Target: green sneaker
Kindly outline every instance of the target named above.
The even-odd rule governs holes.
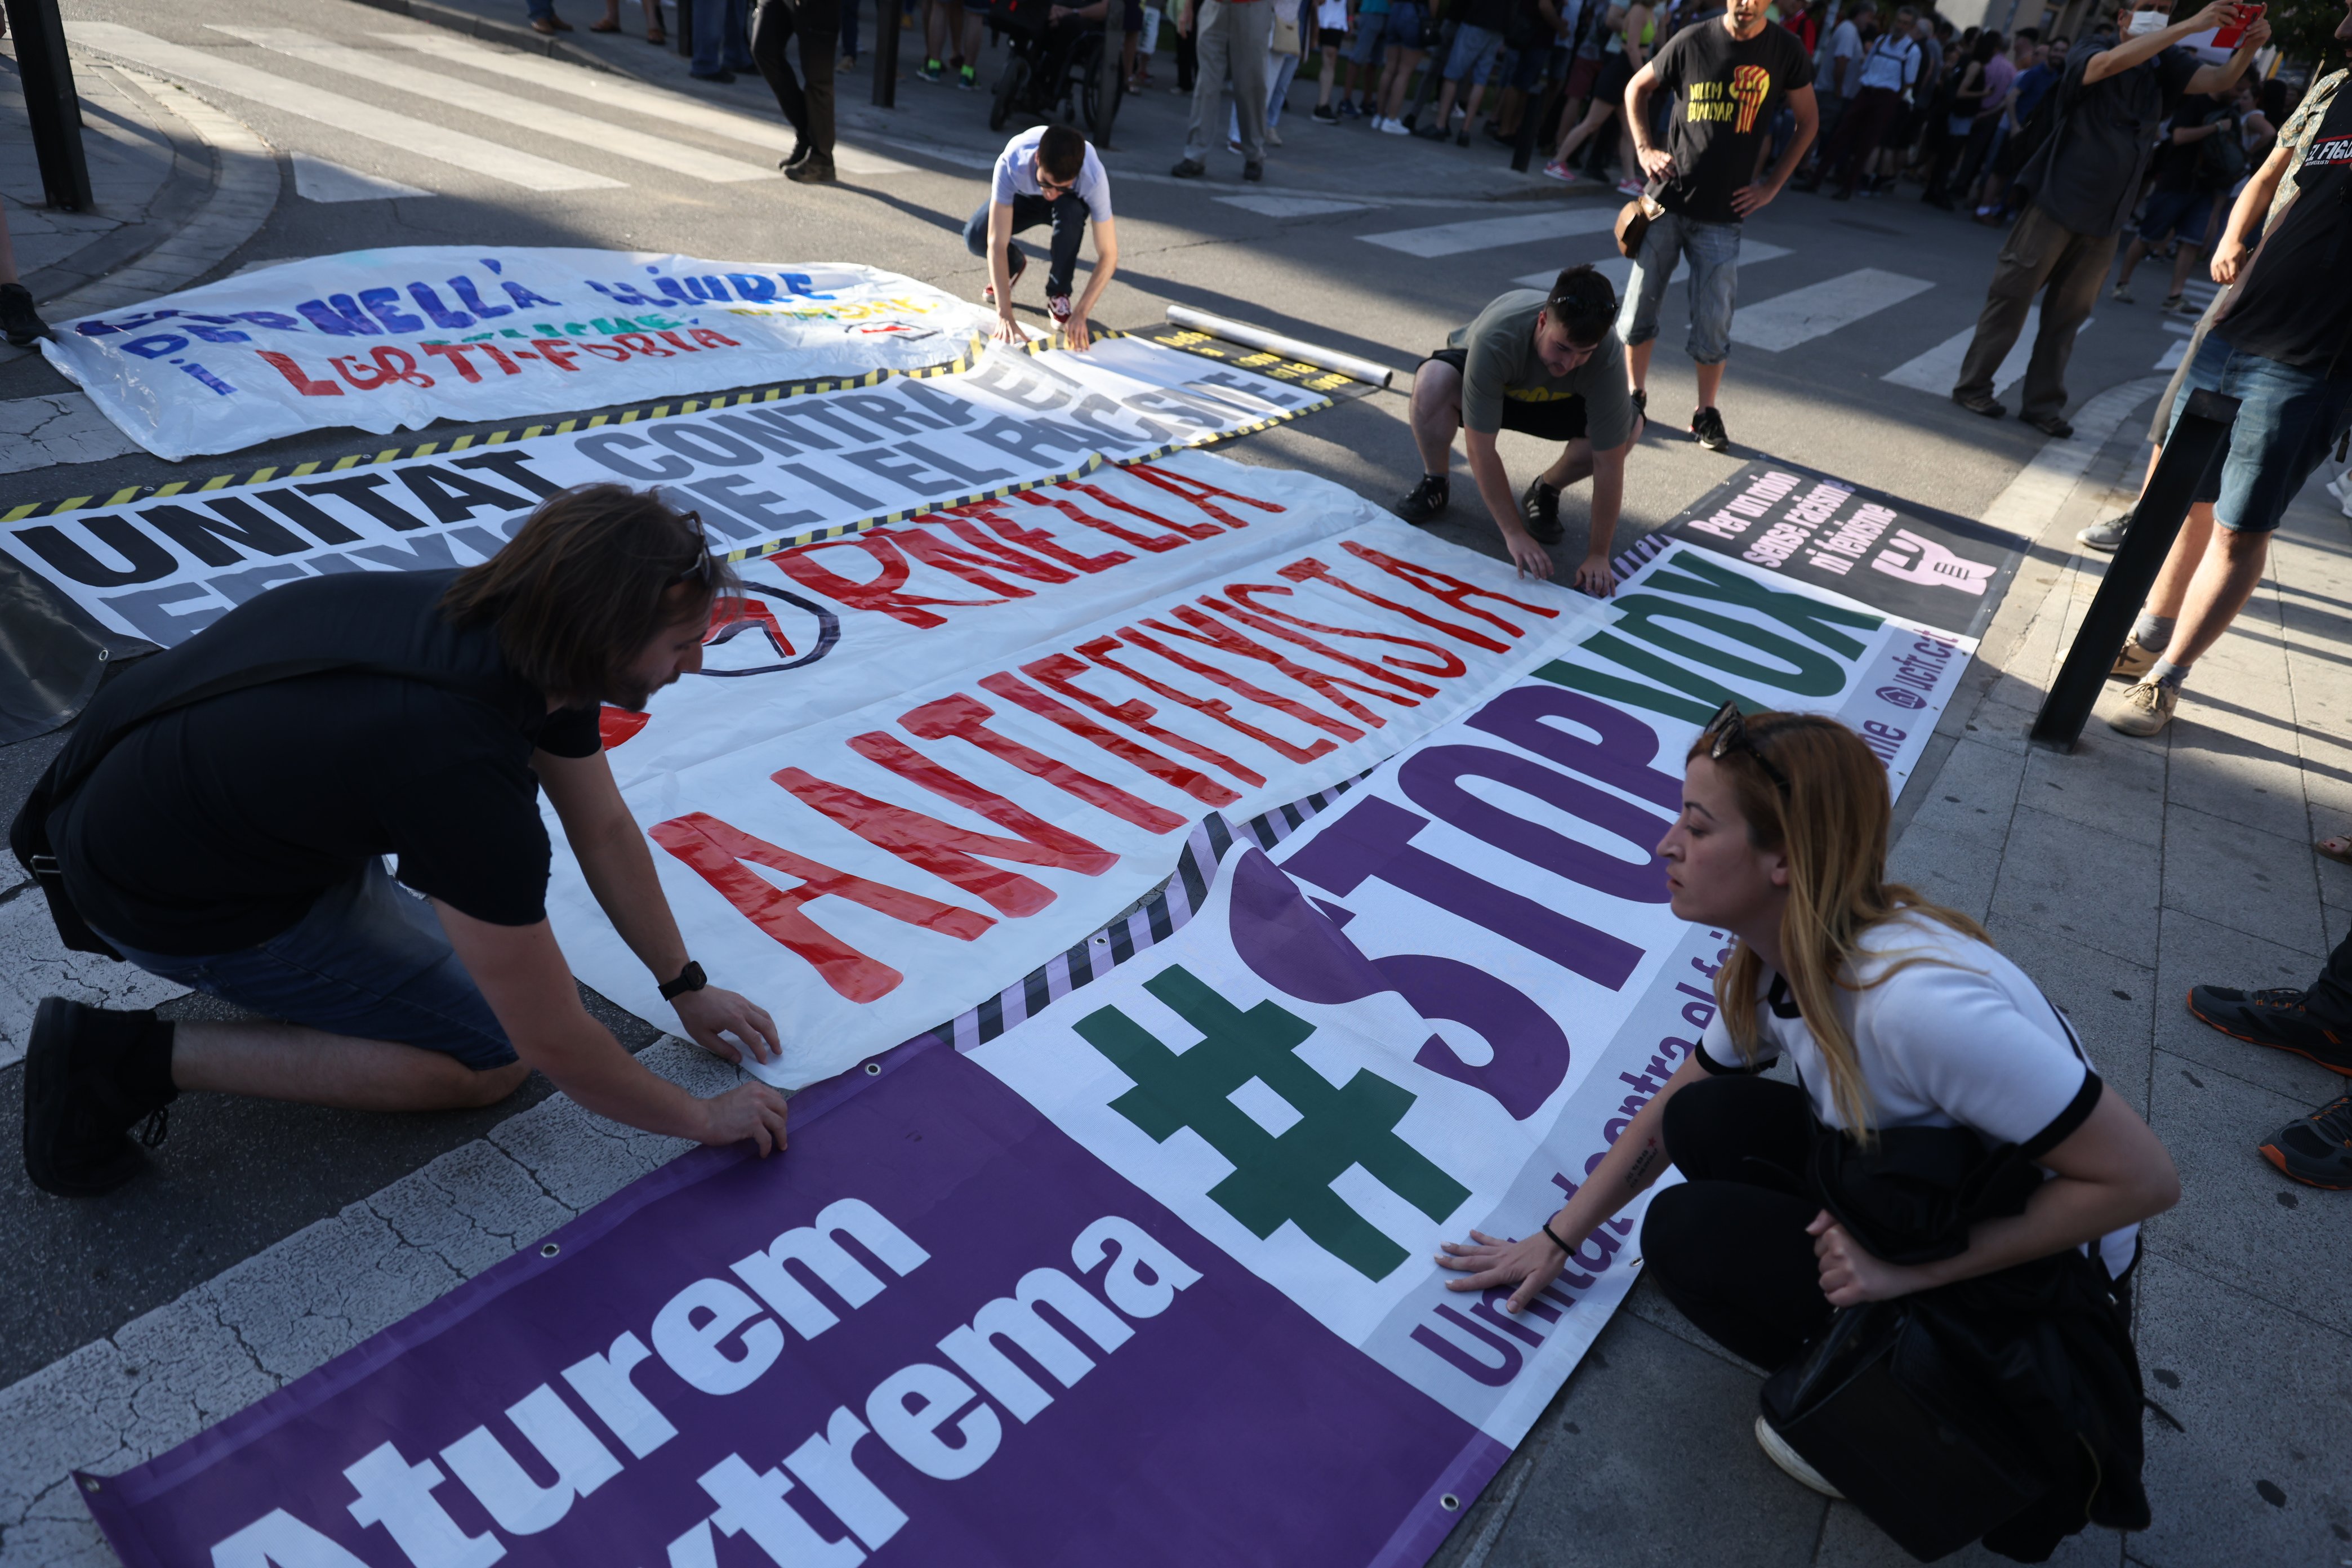
[[[979,89],[976,69],[973,66],[967,64],[961,68],[957,84],[961,90],[975,91]]]
[[[944,79],[944,68],[941,61],[935,58],[928,58],[916,73],[919,79],[927,83],[939,84]]]

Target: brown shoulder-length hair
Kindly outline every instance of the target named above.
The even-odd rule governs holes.
[[[670,627],[709,617],[716,601],[740,597],[740,585],[726,561],[711,554],[698,515],[667,505],[656,494],[607,482],[577,486],[545,499],[496,556],[459,573],[440,601],[443,616],[457,626],[494,626],[508,667],[555,701],[569,707],[591,703],[625,686],[625,669],[655,637]]]
[[[1755,751],[1729,748],[1715,765],[1728,776],[1754,847],[1787,855],[1789,885],[1780,933],[1785,980],[1826,1064],[1832,1099],[1851,1134],[1865,1143],[1874,1136],[1855,1043],[1834,1008],[1835,991],[1862,989],[1856,972],[1865,931],[1901,916],[1921,916],[1978,941],[1990,942],[1979,922],[1885,878],[1891,808],[1885,767],[1857,734],[1832,718],[1810,714],[1763,712],[1747,717],[1744,727]],[[1763,960],[1743,942],[1715,976],[1715,993],[1727,1031],[1745,1059],[1752,1061],[1759,1046],[1757,1006]],[[1927,956],[1897,953],[1865,984],[1875,985]],[[1713,737],[1702,734],[1688,758],[1707,754]],[[1759,754],[1787,779],[1786,792],[1758,761]]]

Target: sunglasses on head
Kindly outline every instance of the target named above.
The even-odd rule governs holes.
[[[697,549],[692,563],[666,578],[663,586],[664,590],[692,583],[707,584],[709,581],[709,551],[707,538],[698,511],[688,511],[684,516],[695,528]]]
[[[1775,785],[1785,801],[1790,795],[1791,784],[1787,773],[1764,755],[1748,731],[1741,712],[1736,701],[1727,701],[1708,722],[1702,735],[1709,740],[1708,760],[1718,763],[1734,752],[1743,752],[1753,758]]]

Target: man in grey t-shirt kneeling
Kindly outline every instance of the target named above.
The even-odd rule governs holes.
[[[1624,461],[1638,430],[1625,374],[1625,353],[1612,328],[1618,304],[1611,283],[1591,266],[1578,266],[1562,271],[1549,294],[1530,289],[1506,292],[1420,365],[1413,383],[1410,419],[1425,473],[1395,510],[1409,523],[1433,521],[1450,503],[1450,453],[1454,432],[1463,428],[1472,475],[1516,566],[1532,576],[1549,578],[1554,571],[1548,547],[1563,536],[1557,509],[1561,488],[1592,478],[1588,554],[1574,574],[1575,586],[1604,597],[1614,590],[1610,554],[1622,499]],[[1512,483],[1496,448],[1496,434],[1504,428],[1563,444],[1559,458],[1527,487],[1514,506]]]

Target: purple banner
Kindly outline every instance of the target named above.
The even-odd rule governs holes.
[[[948,1050],[911,1047],[886,1075],[803,1095],[789,1155],[766,1162],[716,1150],[690,1153],[402,1323],[154,1462],[116,1478],[81,1478],[88,1504],[131,1568],[486,1568],[490,1563],[733,1568],[769,1563],[842,1568],[884,1552],[901,1561],[964,1563],[1419,1563],[1458,1517],[1444,1502],[1476,1493],[1507,1451],[1339,1338],[1058,1131],[988,1073]]]

